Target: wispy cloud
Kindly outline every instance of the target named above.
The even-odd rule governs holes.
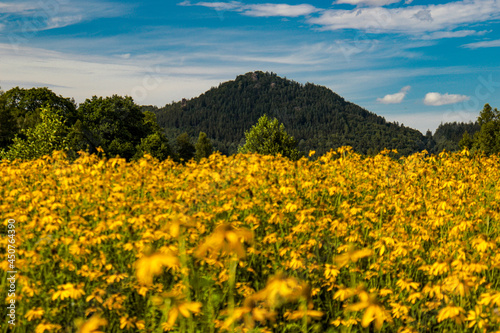
[[[215,9],[216,10],[228,11],[241,9],[244,5],[243,3],[237,1],[227,2],[205,2],[191,3],[191,1],[184,1],[180,3],[177,5],[184,6],[201,6]]]
[[[376,7],[364,8],[358,8],[350,10],[342,10],[332,9],[324,11],[317,17],[310,18],[308,22],[319,26],[325,30],[353,29],[366,31],[372,33],[398,33],[417,34],[452,29],[462,25],[486,21],[500,18],[500,2],[488,0],[465,0],[436,5],[421,5],[391,8]]]
[[[316,7],[306,4],[297,5],[279,4],[259,4],[255,5],[249,5],[248,9],[243,13],[248,16],[263,17],[270,17],[274,16],[283,17],[291,17],[306,16],[319,11]]]
[[[435,92],[429,92],[431,93],[427,93],[424,99],[424,105],[439,106],[444,105],[453,104],[469,100],[471,98],[468,96],[456,94],[447,94],[449,93],[442,94]]]
[[[457,28],[466,25],[491,20],[500,19],[500,2],[491,0],[466,0],[434,5],[408,5],[413,1],[409,0],[404,2],[404,6],[385,8],[384,6],[402,2],[399,0],[337,0],[333,4],[347,4],[356,5],[357,7],[349,10],[343,9],[329,9],[319,8],[310,4],[289,5],[284,3],[278,4],[273,3],[253,4],[248,4],[238,1],[222,2],[210,2],[206,1],[198,2],[184,1],[178,4],[182,6],[200,6],[214,9],[220,11],[229,11],[238,12],[242,15],[257,17],[295,17],[306,16],[308,23],[323,30],[333,30],[353,29],[375,34],[386,33],[400,33],[423,36],[424,39],[435,39],[461,37],[484,34],[484,31],[462,30],[452,31]]]
[[[55,93],[75,98],[77,102],[82,102],[93,95],[102,96],[110,96],[114,94],[133,96],[137,103],[163,105],[173,100],[179,100],[184,97],[193,97],[220,83],[233,76],[233,72],[243,71],[245,68],[210,68],[188,64],[179,68],[168,66],[173,63],[182,63],[182,59],[164,59],[159,56],[143,56],[133,57],[82,55],[48,50],[24,46],[19,47],[21,52],[14,53],[10,45],[0,43],[0,70],[3,90],[16,86],[27,88],[35,87],[54,87]]]
[[[425,35],[421,36],[421,39],[428,40],[432,40],[450,38],[460,38],[470,36],[480,36],[485,34],[491,32],[491,30],[475,31],[477,30],[458,30],[456,31],[439,31],[435,32]]]
[[[343,4],[348,4],[360,6],[360,5],[373,6],[385,6],[387,5],[401,2],[401,0],[338,0],[334,3]]]
[[[237,1],[227,2],[203,2],[191,3],[191,1],[183,1],[177,5],[186,6],[199,6],[211,8],[222,11],[230,11],[241,12],[243,15],[257,17],[293,17],[306,16],[321,11],[321,10],[312,5],[308,4],[291,5],[287,4],[276,4],[272,3],[256,4],[245,4]]]
[[[401,103],[406,95],[409,91],[411,87],[409,86],[404,86],[400,91],[400,92],[393,94],[389,94],[385,96],[382,98],[377,98],[377,101],[383,104],[397,104]]]
[[[479,42],[471,43],[463,45],[462,47],[471,49],[486,48],[500,47],[500,39],[496,40],[484,41]]]
[[[0,3],[0,13],[4,14],[25,12],[25,11],[32,10],[36,8],[36,5],[33,3],[21,3],[17,2],[19,3]]]
[[[128,12],[131,8],[131,6],[114,2],[91,0],[87,1],[65,0],[42,1],[30,0],[26,0],[19,3],[4,3],[0,4],[0,13],[6,15],[2,17],[3,23],[10,34],[32,35],[32,32],[59,28],[99,18],[120,16]]]

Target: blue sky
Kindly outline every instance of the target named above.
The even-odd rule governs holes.
[[[173,101],[195,97],[221,82],[234,79],[238,75],[257,70],[270,71],[302,83],[310,82],[326,86],[346,99],[382,116],[422,131],[433,130],[442,122],[475,120],[485,102],[500,108],[500,0],[430,1],[406,0],[266,1],[170,1],[166,0],[124,1],[28,0],[0,1],[0,85],[4,91],[14,87],[48,87],[57,93],[80,102],[93,96],[130,95],[138,103],[162,106]]]

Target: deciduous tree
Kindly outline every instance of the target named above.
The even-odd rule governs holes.
[[[284,156],[295,160],[300,158],[303,155],[296,149],[298,142],[293,138],[288,135],[283,124],[280,124],[276,118],[270,119],[265,115],[259,119],[257,124],[252,127],[249,131],[245,132],[245,144],[239,148],[238,152],[241,153],[250,153],[249,152],[267,155],[275,155],[280,154]]]

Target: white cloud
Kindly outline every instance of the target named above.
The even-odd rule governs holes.
[[[387,5],[401,2],[401,0],[338,0],[334,3],[341,4],[345,4],[358,5],[377,6],[385,6]]]
[[[305,16],[320,11],[315,7],[308,4],[295,5],[281,4],[271,4],[267,4],[249,5],[244,12],[244,15],[250,16],[261,17],[270,17],[274,16],[285,17],[292,17]]]
[[[191,2],[189,1],[185,1],[183,2],[178,4],[178,5],[185,6],[201,6],[215,9],[216,10],[229,10],[227,11],[233,10],[237,10],[243,7],[242,3],[237,1],[225,2],[199,2],[195,4],[191,4]]]
[[[190,1],[184,1],[177,4],[183,6],[201,6],[218,10],[239,12],[243,15],[258,17],[292,17],[307,16],[317,13],[319,14],[308,18],[307,22],[314,25],[318,25],[322,30],[333,30],[352,29],[361,30],[371,33],[402,33],[420,35],[431,32],[440,32],[433,35],[428,35],[426,39],[461,37],[477,34],[467,30],[453,32],[452,30],[463,25],[493,20],[500,19],[500,0],[466,0],[437,4],[408,6],[412,1],[408,0],[404,2],[407,6],[391,8],[384,8],[383,6],[401,2],[401,0],[337,0],[332,4],[352,4],[358,7],[350,10],[331,9],[327,10],[316,7],[310,4],[291,5],[282,3],[245,4],[239,1],[221,2],[210,2],[206,1],[194,3]]]
[[[36,7],[35,5],[26,3],[0,3],[0,13],[16,13],[23,12],[29,10],[35,9]]]
[[[411,87],[409,86],[404,86],[400,91],[400,92],[393,94],[389,94],[385,96],[382,98],[377,98],[377,101],[383,104],[397,104],[401,103]]]
[[[125,59],[115,56],[99,56],[79,55],[36,48],[20,46],[18,52],[14,51],[11,45],[0,43],[0,71],[3,91],[18,86],[25,88],[40,87],[49,87],[57,93],[67,97],[74,97],[76,101],[80,103],[94,95],[101,96],[110,96],[114,94],[132,96],[138,104],[152,104],[161,106],[174,100],[179,100],[184,97],[194,97],[223,81],[234,78],[232,72],[243,73],[246,68],[212,68],[204,66],[189,65],[178,67],[169,67],[169,63],[178,63],[177,59],[163,59],[159,57],[141,56]]]
[[[49,1],[27,0],[21,3],[15,4],[0,4],[0,13],[8,14],[2,20],[10,34],[19,34],[21,38],[31,36],[33,32],[52,29],[59,28],[98,18],[109,17],[114,17],[122,15],[130,10],[131,6],[123,4],[113,3],[105,1],[90,0],[86,1],[66,0]]]
[[[183,1],[177,5],[184,6],[200,6],[222,11],[232,11],[241,12],[243,15],[257,17],[293,17],[306,16],[321,10],[309,4],[290,5],[288,4],[276,4],[272,3],[254,4],[247,5],[237,1],[225,2],[202,2],[192,3],[189,1]]]
[[[350,10],[340,10],[334,9],[323,11],[319,17],[309,18],[308,23],[319,25],[325,30],[355,29],[362,30],[372,33],[396,33],[419,34],[429,32],[453,29],[462,25],[486,21],[500,18],[500,2],[491,0],[465,0],[436,5],[421,5],[392,8],[375,7],[365,8],[358,8]]]
[[[500,47],[500,39],[496,40],[494,40],[478,42],[466,44],[461,47],[463,47],[471,49],[485,48]]]
[[[426,40],[431,40],[447,38],[459,38],[469,36],[476,36],[483,35],[492,31],[482,30],[484,31],[466,30],[459,30],[457,31],[439,31],[431,33],[427,35],[424,35],[420,38]]]
[[[424,99],[424,105],[438,106],[457,103],[469,100],[471,98],[468,96],[456,94],[442,94],[435,92],[429,92],[431,93],[427,93]]]

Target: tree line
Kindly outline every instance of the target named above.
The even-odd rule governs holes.
[[[113,96],[104,98],[95,96],[77,106],[74,100],[57,95],[48,88],[40,88],[24,89],[17,87],[5,92],[0,92],[0,157],[7,159],[32,159],[48,154],[55,150],[64,150],[70,158],[77,158],[79,150],[97,154],[99,146],[107,156],[119,156],[131,161],[140,158],[147,152],[154,157],[163,160],[169,157],[177,161],[187,161],[193,158],[199,159],[209,156],[212,152],[212,145],[205,133],[200,132],[196,143],[185,133],[179,134],[174,142],[170,142],[165,135],[163,129],[159,126],[154,113],[142,110],[130,97]]]
[[[157,117],[164,115],[165,110],[138,106],[131,98],[114,95],[110,97],[92,97],[78,106],[73,99],[58,96],[48,88],[24,89],[17,87],[6,92],[0,91],[0,159],[32,159],[48,154],[55,150],[64,150],[70,159],[78,157],[78,152],[103,153],[107,156],[118,156],[134,161],[147,153],[160,160],[169,158],[181,162],[208,157],[215,150],[219,150],[214,142],[220,144],[222,136],[199,131],[193,135],[193,130],[197,128],[194,122],[188,132],[179,122],[175,128],[163,128]],[[233,153],[254,152],[273,155],[280,154],[296,160],[310,150],[317,150],[317,156],[331,149],[337,148],[336,144],[350,145],[343,141],[330,141],[332,136],[337,138],[360,137],[367,141],[365,149],[358,144],[355,151],[366,154],[375,153],[385,148],[396,149],[402,145],[405,154],[426,149],[431,153],[438,153],[443,150],[452,151],[467,148],[471,151],[491,154],[500,152],[500,112],[486,104],[475,123],[451,123],[441,124],[433,135],[430,131],[421,139],[398,124],[386,123],[368,113],[364,113],[365,119],[370,118],[378,124],[392,129],[387,132],[394,134],[391,141],[395,146],[388,145],[375,148],[373,141],[382,138],[375,132],[363,133],[360,129],[370,127],[360,121],[354,128],[352,133],[348,131],[345,136],[321,134],[308,141],[307,145],[289,133],[293,132],[269,112],[263,112],[256,121],[241,132],[241,137],[230,143],[236,150],[229,150]],[[224,122],[218,124],[220,133],[231,131],[231,127]],[[182,101],[180,106],[192,121],[187,101]],[[222,114],[221,119],[227,120]],[[404,145],[405,140],[410,143]]]
[[[226,155],[234,154],[244,142],[244,133],[266,113],[268,117],[278,119],[285,127],[288,133],[297,140],[299,150],[305,152],[315,150],[320,155],[342,146],[351,146],[356,151],[363,154],[375,154],[384,149],[396,149],[404,155],[432,148],[427,138],[418,131],[398,123],[388,122],[384,118],[366,110],[355,104],[349,102],[328,88],[309,83],[303,84],[269,73],[257,71],[238,76],[235,80],[222,83],[195,98],[168,104],[161,108],[150,106],[144,108],[155,113],[159,123],[166,131],[167,135],[183,132],[193,135],[203,130],[212,140],[215,149]]]

